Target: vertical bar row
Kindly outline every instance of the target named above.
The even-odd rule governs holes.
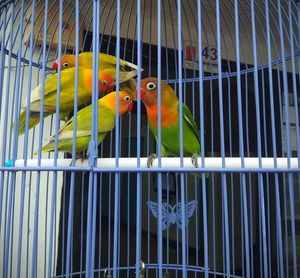
[[[254,75],[255,105],[256,114],[257,136],[257,152],[259,160],[259,166],[261,169],[261,160],[262,156],[261,145],[261,135],[260,112],[260,100],[259,96],[258,75],[257,49],[256,34],[256,30],[255,9],[254,2],[255,1],[251,0],[251,11],[252,33],[252,45],[253,51],[254,71]],[[261,228],[262,240],[262,253],[263,261],[261,261],[261,265],[263,268],[264,277],[268,277],[268,273],[267,242],[266,227],[265,206],[265,202],[263,182],[263,178],[261,173],[258,173],[258,186],[260,205]]]
[[[137,85],[138,92],[137,97],[137,164],[138,168],[140,167],[141,147],[141,101],[140,97],[141,77],[142,57],[142,44],[141,46],[142,41],[141,32],[142,32],[141,27],[141,0],[137,0],[137,7],[136,5],[137,11],[137,64],[138,66]],[[142,202],[141,204],[142,194],[142,175],[139,171],[137,174],[136,197],[136,249],[135,272],[136,278],[139,278],[139,272],[141,257],[141,235],[142,223],[141,225],[142,217],[141,210]]]
[[[161,168],[161,97],[162,93],[161,88],[161,76],[162,78],[161,71],[161,31],[162,33],[161,24],[161,0],[158,0],[157,3],[157,74],[158,82],[157,86],[158,96],[157,104],[158,108],[158,115],[157,119],[158,125],[157,150],[158,158],[158,167]],[[157,254],[158,274],[158,278],[162,278],[163,272],[162,266],[163,262],[163,253],[162,246],[163,242],[162,235],[162,174],[157,172],[157,180],[158,188],[157,186],[158,194],[157,199],[158,207],[158,214],[157,223],[158,221],[157,230],[158,239],[157,242]]]
[[[76,165],[75,164],[76,152],[76,143],[77,123],[78,101],[78,80],[79,76],[78,72],[79,62],[79,56],[78,58],[79,52],[79,0],[76,0],[75,5],[75,29],[76,33],[75,38],[75,64],[76,72],[75,70],[74,91],[74,99],[73,130],[72,155],[72,166]],[[70,190],[69,197],[68,218],[67,239],[66,262],[66,277],[70,277],[70,274],[73,272],[71,263],[72,259],[72,254],[71,250],[73,245],[72,243],[73,239],[73,229],[74,207],[75,181],[75,172],[71,172]],[[56,184],[53,183],[53,192],[56,192]],[[50,270],[52,268],[49,266]],[[56,173],[53,174],[56,176]],[[52,230],[52,227],[49,228]]]
[[[235,35],[236,45],[235,43],[236,51],[237,78],[237,87],[238,107],[238,111],[239,141],[239,153],[241,160],[241,164],[244,168],[244,139],[243,134],[244,130],[243,123],[242,97],[241,86],[241,80],[240,57],[240,40],[239,17],[238,0],[235,0],[234,6],[235,22]],[[242,217],[244,226],[242,230],[244,231],[243,239],[245,240],[245,247],[244,251],[246,260],[246,277],[249,278],[250,276],[250,263],[249,252],[250,248],[249,243],[249,237],[248,214],[248,202],[246,184],[246,178],[245,173],[240,174],[242,193],[242,200],[241,200],[243,211]]]
[[[115,168],[119,168],[119,101],[118,94],[119,96],[119,91],[120,71],[119,73],[120,65],[120,60],[119,62],[120,56],[120,11],[121,7],[120,4],[120,0],[117,0],[117,28],[116,32],[117,36],[116,41],[116,55],[117,59],[116,66],[116,90],[117,94],[116,101],[116,108],[115,139]],[[119,193],[120,195],[120,173],[115,172],[115,186],[114,209],[114,234],[113,257],[113,278],[117,278],[119,274],[118,267],[119,258],[118,249],[120,243],[119,240],[119,220],[120,214],[119,210],[120,210],[119,206],[120,198]]]
[[[100,27],[100,2],[101,1],[97,0],[95,4],[96,4],[95,15],[96,27],[95,25],[96,33],[94,36],[93,55],[93,59],[94,63],[93,68],[93,86],[92,103],[94,111],[92,118],[92,124],[93,132],[91,138],[95,143],[92,143],[94,152],[94,154],[88,154],[92,156],[93,161],[90,162],[93,167],[97,166],[98,148],[98,129],[99,121],[103,120],[99,116],[98,105],[98,101],[99,95],[98,93],[100,89],[99,84],[98,74],[100,69],[99,66],[99,55],[100,49],[99,45]],[[94,277],[95,261],[96,232],[97,208],[98,174],[94,171],[92,181],[93,179],[92,214],[91,245],[90,270],[90,277]]]
[[[204,108],[203,75],[203,69],[202,46],[202,5],[201,7],[202,2],[201,0],[197,0],[197,17],[198,39],[198,47],[199,59],[198,63],[199,69],[199,91],[200,97],[199,95],[200,109],[200,125],[201,157],[201,163],[202,167],[205,167],[204,156],[205,158],[205,153],[204,130]],[[208,272],[208,246],[209,246],[207,213],[207,202],[206,189],[206,185],[205,172],[201,176],[202,187],[203,217],[204,251],[204,260],[205,274],[205,278],[208,278],[209,273]]]
[[[1,227],[0,232],[3,226],[3,248],[2,263],[3,265],[2,274],[4,278],[7,273],[7,257],[9,254],[6,246],[7,242],[7,235],[6,231],[8,210],[7,202],[8,186],[4,192],[4,182],[9,179],[9,173],[6,174],[7,179],[5,179],[4,172],[1,171],[0,176],[0,183],[1,187],[0,198],[1,196],[0,204],[2,209],[2,204],[4,205],[2,211],[1,210],[0,227]],[[6,82],[5,95],[4,92],[4,87],[3,89],[1,103],[4,109],[1,109],[1,117],[0,130],[0,143],[2,152],[1,153],[1,166],[4,166],[5,162],[6,154],[7,136],[6,131],[8,130],[7,126],[8,122],[7,118],[9,105],[10,101],[9,100],[10,92],[11,74],[7,74]],[[7,61],[8,59],[7,72],[9,73],[11,72],[12,64],[13,37],[15,32],[14,27],[15,6],[13,5],[10,11],[10,15],[8,21],[7,27],[9,35],[8,50]],[[2,223],[2,217],[4,218]],[[3,194],[6,193],[6,196]]]
[[[269,82],[270,100],[271,118],[272,138],[274,165],[275,169],[277,166],[277,149],[276,134],[274,104],[273,80],[272,67],[272,52],[270,35],[271,29],[270,31],[269,12],[269,0],[266,0],[265,3],[266,30],[267,35],[268,65]],[[282,234],[282,229],[281,224],[282,226],[281,213],[281,207],[279,185],[279,180],[278,173],[275,173],[275,192],[276,198],[275,196],[276,202],[276,229],[277,247],[277,251],[279,262],[277,263],[279,271],[280,277],[284,277],[283,259]]]
[[[91,140],[89,144],[88,153],[88,163],[90,167],[94,167],[96,162],[98,147],[97,148],[98,138],[98,72],[99,69],[98,64],[99,42],[98,40],[99,30],[99,19],[100,1],[94,0],[93,3],[93,77],[92,82],[93,86],[92,101],[92,108],[91,131]],[[96,175],[91,171],[89,174],[88,201],[87,224],[86,247],[86,271],[87,277],[93,277],[94,253],[94,248],[93,244],[95,235],[95,224],[96,214],[95,216],[96,203],[95,203],[97,194],[95,194],[97,185],[96,180]]]
[[[219,97],[220,133],[221,156],[222,158],[222,167],[225,167],[225,153],[224,130],[224,119],[223,102],[222,79],[222,72],[221,37],[221,32],[220,9],[220,1],[216,0],[216,13],[217,35],[217,40],[218,62],[218,81]],[[225,259],[226,261],[223,267],[228,277],[230,276],[230,258],[229,237],[229,233],[228,210],[227,186],[226,173],[221,173],[222,187],[222,195],[224,227],[224,236],[225,244],[224,242],[225,250]]]
[[[288,161],[288,169],[291,165],[290,159],[291,155],[291,136],[290,131],[291,127],[290,123],[289,102],[289,90],[288,85],[286,64],[285,53],[285,49],[283,29],[282,8],[281,2],[282,1],[278,0],[277,4],[279,25],[280,36],[281,56],[282,61],[283,81],[283,94],[285,106],[285,116],[286,138],[287,144],[286,148],[287,153],[286,153]],[[294,190],[293,173],[287,173],[288,177],[288,183],[289,187],[288,187],[290,203],[290,218],[292,241],[293,265],[293,269],[294,277],[298,277],[297,272],[298,272],[297,267],[296,245],[295,222],[295,218],[294,195]],[[285,148],[285,146],[282,147]]]
[[[178,80],[179,102],[179,137],[180,147],[179,151],[180,159],[180,167],[183,168],[183,146],[184,142],[183,131],[183,114],[182,105],[183,99],[182,64],[182,12],[181,14],[182,5],[181,0],[177,0],[177,20],[178,20],[177,24],[178,46]],[[182,222],[181,233],[182,268],[182,276],[183,278],[187,277],[186,264],[187,264],[186,251],[187,246],[186,239],[185,214],[185,210],[182,208],[181,213]],[[185,185],[184,178],[185,174],[180,172],[180,183],[181,207],[185,209],[185,188],[184,183]]]
[[[6,31],[8,23],[7,22],[7,14],[8,10],[7,8],[3,8],[1,16],[0,15],[1,23],[0,21],[1,26],[0,30],[2,37],[0,36],[1,49],[0,50],[1,59],[0,64],[0,111],[1,119],[3,119],[3,108],[2,110],[4,91],[4,82],[5,62],[6,56],[4,52],[4,44],[6,36]],[[3,202],[4,183],[4,172],[0,170],[0,212],[1,210],[0,217],[0,239],[2,238],[1,235],[2,229],[3,223],[2,225],[2,220],[4,209],[2,206]],[[3,156],[1,154],[0,161],[0,166],[3,166],[4,164]],[[3,146],[2,141],[4,137],[4,133],[0,138],[0,144],[1,148]],[[3,131],[3,121],[1,121],[0,124],[0,131]]]
[[[21,196],[19,214],[20,219],[19,220],[19,228],[18,235],[19,233],[18,250],[17,277],[21,277],[22,255],[22,248],[23,236],[22,238],[23,232],[24,210],[26,182],[26,171],[22,172],[21,189]],[[33,46],[33,36],[31,36],[30,39],[30,50],[29,69],[29,76],[31,76],[32,72],[32,68]],[[28,164],[27,163],[27,154],[28,136],[28,132],[24,137],[24,149],[23,153],[24,161],[24,165]],[[28,83],[28,87],[27,96],[31,90],[31,78],[29,78]],[[33,22],[35,14],[33,9],[31,17],[32,22]],[[15,129],[15,136],[17,137],[18,133],[18,129]],[[32,5],[34,8],[35,4],[35,0],[32,1]],[[15,117],[15,124],[18,128],[17,120]],[[31,29],[31,33],[33,33],[33,25],[32,23]],[[19,113],[18,108],[18,104],[16,107],[17,113]],[[17,145],[15,145],[15,152],[17,149]],[[16,158],[16,152],[13,157]],[[18,53],[22,54],[21,50],[19,50],[20,52]],[[23,21],[23,17],[20,21],[21,22]],[[21,37],[20,41],[22,42],[22,38]],[[21,4],[24,5],[24,3]],[[21,30],[23,29],[22,27]],[[21,87],[20,90],[21,92]],[[26,127],[25,130],[26,132]]]
[[[33,236],[32,253],[32,258],[31,273],[32,277],[36,277],[37,273],[38,250],[37,246],[38,242],[39,208],[40,190],[41,178],[41,173],[39,172],[37,173],[36,184],[35,205],[34,218]],[[42,50],[42,59],[43,63],[42,70],[42,91],[46,90],[45,89],[46,64],[47,35],[48,21],[48,1],[46,0],[44,8],[44,23],[43,30],[44,34],[43,37]],[[41,156],[42,156],[41,152],[43,140],[43,131],[44,123],[43,125],[44,111],[44,93],[41,97],[40,112],[40,125],[39,130],[38,153],[38,166],[41,167]],[[59,15],[59,22],[60,30],[62,27],[62,12]],[[60,92],[60,73],[59,75],[57,93],[59,96]],[[60,1],[59,9],[62,11],[62,1]],[[60,31],[59,40],[59,45],[61,45],[61,33]]]

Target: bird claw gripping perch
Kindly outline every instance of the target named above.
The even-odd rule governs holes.
[[[147,162],[147,167],[150,168],[154,165],[153,164],[154,161],[157,157],[157,155],[153,153],[148,157]]]
[[[144,262],[142,260],[140,261],[139,276],[140,278],[144,278],[145,271],[146,267]]]
[[[198,158],[201,157],[197,154],[193,154],[191,158],[192,163],[196,169],[197,168],[199,167],[198,161]]]
[[[107,268],[105,268],[103,275],[104,278],[110,278],[111,276],[111,275]]]

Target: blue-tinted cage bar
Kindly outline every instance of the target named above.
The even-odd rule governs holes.
[[[300,3],[291,0],[261,1],[189,0],[185,1],[121,0],[57,0],[1,1],[0,8],[0,268],[1,277],[269,277],[297,277],[300,270],[300,178],[299,79]],[[59,141],[56,135],[54,142],[54,152],[45,154],[41,151],[49,136],[56,134],[65,123],[58,115],[63,108],[59,97],[55,98],[56,113],[46,117],[45,97],[42,93],[38,115],[39,124],[29,129],[31,111],[26,111],[24,135],[19,135],[18,130],[21,123],[20,113],[25,105],[32,106],[30,96],[38,85],[45,91],[49,75],[57,74],[56,95],[60,95],[63,88],[60,79],[63,75],[61,57],[67,53],[75,55],[75,77],[70,83],[74,108],[65,120],[74,117],[73,144],[69,154],[58,151]],[[115,127],[99,145],[98,130],[105,117],[98,118],[98,71],[103,70],[103,64],[98,64],[98,52],[116,55],[115,91],[119,94],[122,89],[119,58],[137,65],[134,110],[128,115],[118,116],[120,99],[116,99]],[[176,157],[164,157],[160,146],[164,139],[163,113],[164,93],[162,86],[164,82],[173,88],[179,100],[178,110],[179,134],[179,151]],[[141,80],[150,76],[158,78],[157,142],[150,129],[145,108],[140,96]],[[189,108],[197,124],[201,151],[196,169],[190,157],[184,156],[184,119],[183,103]],[[90,102],[80,107],[78,93],[81,77],[79,73],[80,52],[92,51],[92,92]],[[78,113],[86,105],[92,105],[91,137],[87,150],[78,158],[75,139],[78,135]],[[151,166],[147,165],[148,157],[155,152],[157,156]],[[52,64],[57,58],[58,72],[52,72]]]

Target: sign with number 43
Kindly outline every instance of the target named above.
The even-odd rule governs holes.
[[[217,64],[218,55],[217,48],[214,46],[204,45],[202,49],[202,53],[203,69],[205,71],[213,72],[217,72],[218,71]],[[187,41],[184,45],[184,59],[185,61],[184,66],[189,69],[193,69],[198,70],[199,68],[199,56],[197,43],[187,43]]]

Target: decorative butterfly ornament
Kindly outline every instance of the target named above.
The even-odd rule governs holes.
[[[167,203],[162,203],[162,230],[169,228],[171,224],[176,224],[178,228],[182,229],[182,223],[185,228],[188,225],[189,221],[193,214],[197,206],[198,201],[194,200],[185,204],[184,208],[182,208],[182,204],[180,203],[175,204],[173,207]],[[152,213],[155,218],[158,218],[158,204],[152,201],[148,201],[147,204]],[[185,221],[185,223],[181,222],[183,221],[182,216],[182,209],[184,209]]]

